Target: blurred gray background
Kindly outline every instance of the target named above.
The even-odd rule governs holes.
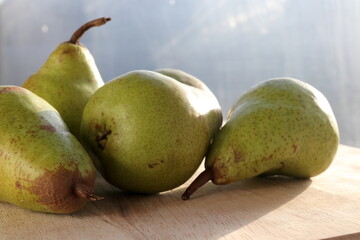
[[[311,84],[323,92],[332,106],[339,124],[341,136],[341,143],[360,147],[360,93],[360,1],[354,0],[209,0],[104,0],[100,1],[90,0],[64,1],[52,0],[0,0],[0,84],[21,85],[29,75],[36,72],[59,43],[68,40],[73,32],[84,23],[97,17],[112,17],[112,21],[100,28],[92,29],[83,36],[82,41],[92,53],[105,82],[130,70],[169,67],[181,69],[196,76],[205,82],[218,98],[225,114],[240,95],[254,84],[267,79],[284,76],[298,78]]]

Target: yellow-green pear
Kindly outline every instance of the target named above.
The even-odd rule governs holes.
[[[151,194],[170,190],[182,184],[192,176],[199,166],[205,155],[210,142],[222,123],[222,116],[219,104],[215,97],[202,89],[188,85],[158,72],[142,70],[138,70],[127,73],[112,80],[96,91],[84,108],[81,130],[83,139],[86,144],[97,157],[97,163],[95,164],[108,182],[121,189],[132,192]]]
[[[101,199],[94,194],[95,169],[91,160],[85,150],[75,137],[71,134],[57,111],[43,99],[23,88],[15,86],[0,86],[0,110],[1,114],[0,123],[0,201],[11,203],[25,209],[42,212],[57,213],[69,213],[79,210],[90,200],[96,200]]]
[[[322,93],[310,85],[297,79],[285,78],[267,80],[255,86],[241,96],[235,105],[230,109],[227,121],[214,139],[211,145],[205,161],[205,170],[188,188],[182,197],[186,201],[194,191],[210,180],[215,184],[226,184],[254,177],[260,175],[282,175],[299,178],[308,178],[318,175],[327,169],[335,156],[339,142],[339,132],[336,120],[330,105]]]
[[[62,43],[53,51],[39,71],[31,76],[24,82],[23,87],[31,91],[44,99],[56,108],[72,133],[79,138],[80,134],[80,127],[82,111],[86,103],[92,94],[104,83],[96,65],[93,57],[87,48],[79,42],[80,38],[87,29],[96,26],[100,26],[111,20],[108,18],[100,18],[91,21],[85,24],[75,31],[70,40]]]

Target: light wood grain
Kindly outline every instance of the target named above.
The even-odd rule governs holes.
[[[97,192],[105,196],[104,200],[89,204],[79,212],[69,215],[60,215],[36,213],[20,209],[9,204],[0,203],[0,239],[323,239],[327,238],[336,239],[359,239],[360,232],[360,149],[342,145],[339,150],[334,162],[328,170],[322,174],[309,180],[298,180],[282,178],[257,178],[224,186],[217,186],[209,183],[195,193],[190,201],[182,201],[180,197],[189,182],[174,190],[160,194],[149,196],[127,194],[108,185],[98,177]]]

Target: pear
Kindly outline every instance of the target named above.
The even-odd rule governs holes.
[[[219,104],[215,97],[202,89],[188,85],[158,72],[142,70],[138,70],[127,73],[112,80],[96,91],[84,108],[81,130],[83,140],[96,157],[96,165],[106,180],[113,185],[121,189],[135,193],[152,194],[169,190],[181,185],[192,176],[199,166],[204,157],[210,142],[222,123],[222,116]]]
[[[54,107],[56,108],[72,133],[79,138],[80,134],[81,117],[84,106],[92,94],[104,83],[96,65],[93,57],[87,48],[79,42],[81,35],[90,28],[96,26],[100,26],[111,20],[110,18],[100,18],[91,21],[85,24],[75,31],[70,40],[62,43],[53,51],[39,71],[31,76],[23,83],[23,87],[31,91],[44,99]]]
[[[95,169],[89,156],[83,147],[70,132],[57,111],[43,99],[26,89],[15,86],[0,86],[0,110],[1,114],[0,123],[0,201],[11,203],[25,209],[41,212],[56,213],[69,213],[79,210],[90,200],[96,200],[101,199],[94,194]]]
[[[215,184],[223,185],[261,175],[280,175],[298,178],[308,178],[318,175],[327,169],[335,156],[339,142],[339,132],[336,120],[330,105],[324,95],[312,86],[297,79],[285,78],[267,80],[255,86],[241,96],[235,105],[230,109],[227,121],[214,139],[209,149],[205,162],[205,170],[191,183],[182,196],[184,200],[188,199],[193,192],[210,180]]]

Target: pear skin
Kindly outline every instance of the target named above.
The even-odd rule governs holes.
[[[162,68],[155,71],[158,72],[169,77],[178,81],[181,83],[191,86],[198,89],[203,91],[196,91],[198,90],[193,91],[194,94],[199,93],[199,98],[207,100],[210,106],[220,106],[218,101],[216,97],[210,89],[199,79],[192,75],[188,73],[178,69],[166,68]],[[209,111],[206,118],[209,122],[208,123],[209,126],[218,126],[220,121],[222,121],[222,111]],[[219,128],[217,127],[210,127],[211,132],[211,136],[213,136],[218,132]],[[204,94],[208,95],[208,97],[204,98]],[[197,100],[200,102],[202,100]]]
[[[207,92],[208,94],[213,96],[214,97],[215,97],[209,88],[200,80],[194,76],[190,74],[178,69],[166,68],[156,69],[155,71],[167,76],[168,76],[184,84],[198,88],[203,90]]]
[[[99,18],[85,24],[74,33],[69,41],[62,43],[53,51],[39,71],[31,76],[23,83],[23,87],[31,91],[47,101],[57,110],[73,134],[80,139],[80,131],[81,117],[83,109],[92,94],[100,87],[104,84],[94,59],[89,50],[78,41],[84,32],[90,28],[96,26],[100,26],[111,20],[108,18]]]
[[[3,113],[0,119],[0,201],[11,203],[25,209],[41,212],[56,213],[70,213],[79,210],[90,200],[100,200],[93,192],[95,180],[95,169],[88,155],[76,138],[72,135],[56,110],[44,100],[26,89],[15,86],[0,86],[0,112]]]
[[[320,174],[329,167],[337,151],[339,143],[339,132],[336,120],[330,105],[324,95],[312,86],[297,79],[282,78],[268,80],[255,86],[241,96],[235,105],[230,109],[227,121],[215,138],[211,145],[205,161],[205,170],[188,188],[182,196],[184,200],[189,199],[190,195],[198,188],[210,180],[215,184],[228,184],[261,175],[281,175],[298,178],[309,178]]]
[[[218,130],[222,123],[221,110],[217,100],[211,99],[205,91],[182,83],[165,75],[151,71],[140,70],[127,73],[107,83],[96,92],[85,106],[81,128],[83,140],[86,144],[97,157],[96,165],[107,181],[118,188],[131,192],[150,194],[166,191],[181,185],[192,176],[199,166],[204,157],[213,136]],[[208,118],[216,116],[215,121]]]

